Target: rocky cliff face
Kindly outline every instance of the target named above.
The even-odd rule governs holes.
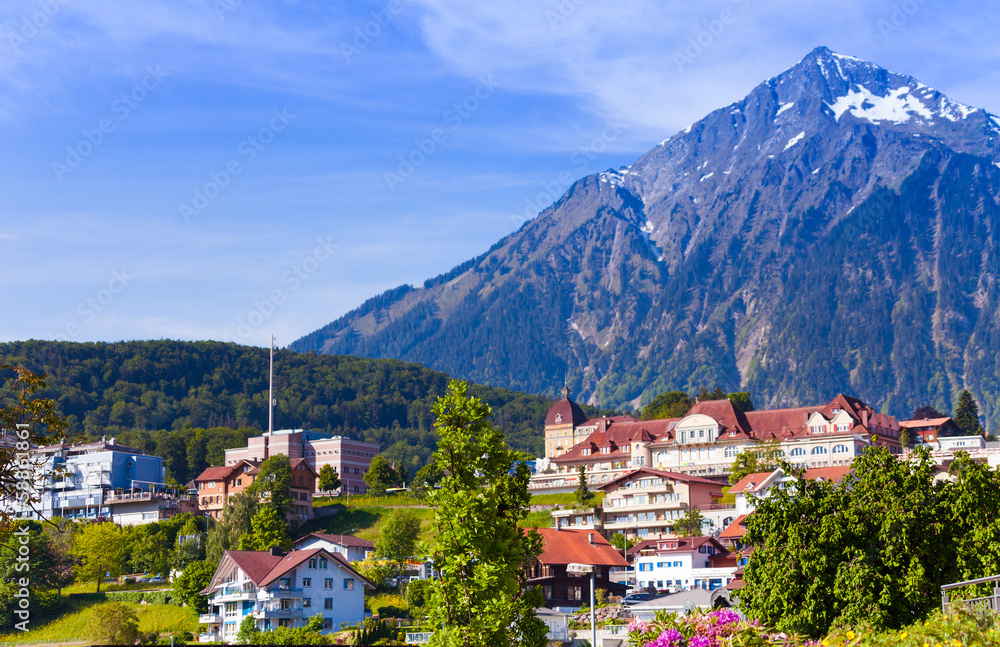
[[[997,291],[1000,202],[1000,118],[958,103],[913,79],[819,47],[791,69],[759,85],[743,100],[720,109],[656,146],[631,166],[582,178],[556,203],[484,254],[417,288],[398,287],[293,344],[292,349],[414,360],[480,382],[554,394],[565,382],[580,396],[604,405],[643,404],[666,388],[692,390],[702,385],[751,390],[758,406],[826,401],[836,392],[850,392],[901,417],[922,403],[950,409],[956,389],[970,386],[994,427],[1000,420],[1000,320]]]

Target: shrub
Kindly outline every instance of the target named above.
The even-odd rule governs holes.
[[[138,623],[138,618],[133,610],[121,602],[107,602],[94,608],[93,616],[86,629],[86,637],[95,644],[108,645],[133,645],[139,640]]]

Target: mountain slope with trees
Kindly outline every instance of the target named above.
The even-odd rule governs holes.
[[[565,382],[584,400],[604,406],[643,405],[667,390],[695,391],[700,385],[753,393],[758,408],[823,402],[844,391],[901,417],[923,404],[951,411],[962,388],[971,390],[993,430],[1000,421],[1000,293],[1000,117],[953,101],[913,78],[819,47],[792,68],[764,82],[742,100],[722,108],[659,144],[630,166],[580,179],[561,199],[484,254],[419,287],[403,286],[385,293],[291,345],[293,349],[419,361],[465,379],[555,395]]]
[[[247,437],[258,435],[267,427],[268,349],[217,342],[162,341],[87,343],[32,341],[0,344],[0,362],[47,374],[48,388],[37,392],[38,397],[53,398],[72,431],[91,437],[107,436],[165,458],[168,475],[183,484],[211,464],[221,464],[225,448],[245,445]],[[275,350],[275,428],[309,428],[379,443],[388,460],[405,464],[412,475],[425,464],[436,447],[432,407],[437,398],[446,393],[449,375],[402,361],[298,353],[287,350]],[[492,422],[503,430],[513,448],[541,456],[544,418],[553,401],[545,397],[471,384],[468,390],[493,406]]]

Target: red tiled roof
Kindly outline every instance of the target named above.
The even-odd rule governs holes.
[[[723,553],[728,552],[724,546],[715,538],[708,536],[702,536],[698,537],[681,537],[656,540],[656,554],[661,554],[679,552],[691,552],[696,550],[701,546],[707,543],[712,543]],[[678,546],[675,548],[662,548],[659,546],[674,544]]]
[[[902,421],[898,423],[901,428],[933,427],[937,427],[942,425],[952,419],[949,417],[944,417],[940,418],[917,420],[912,420]]]
[[[204,481],[221,481],[226,479],[234,473],[239,463],[229,466],[216,466],[206,468],[199,476],[195,478],[195,482]]]
[[[760,484],[774,472],[759,472],[745,475],[731,487],[728,493],[733,494],[741,493],[747,490],[751,483],[755,486]]]
[[[688,416],[697,414],[709,416],[719,422],[721,427],[720,432],[734,431],[748,433],[751,429],[745,413],[736,408],[728,398],[721,400],[709,400],[696,403],[688,412]]]
[[[673,472],[647,468],[638,468],[601,485],[596,489],[604,489],[612,485],[628,479],[647,474],[664,478],[668,478],[675,481],[691,484],[704,484],[719,487],[723,486],[720,482],[700,477]]]
[[[647,539],[641,541],[630,548],[627,548],[626,555],[633,556],[643,550],[653,547],[657,544],[657,540],[651,539]]]
[[[247,575],[255,584],[259,585],[261,581],[274,567],[283,557],[274,555],[267,551],[234,551],[230,550],[225,552]]]
[[[543,551],[539,557],[539,562],[546,565],[564,565],[572,563],[579,563],[597,566],[628,566],[628,562],[620,554],[600,533],[593,531],[564,529],[542,528],[538,530],[543,540]],[[587,538],[593,536],[593,545]]]
[[[749,514],[738,516],[728,527],[719,534],[719,539],[740,539],[745,536],[746,530],[746,526],[745,521]]]
[[[614,422],[600,424],[597,431],[593,432],[583,441],[579,443],[563,454],[554,458],[554,462],[576,462],[589,459],[607,461],[631,456],[631,452],[624,451],[625,447],[631,449],[630,444],[632,440],[641,437],[644,431],[648,439],[660,438],[669,433],[669,431],[679,419],[661,419],[663,420]],[[582,453],[582,449],[588,447],[592,449],[610,445],[612,451],[608,454],[603,454],[597,451],[586,457]]]

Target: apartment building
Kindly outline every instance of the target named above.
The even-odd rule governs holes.
[[[204,515],[216,519],[220,519],[229,497],[246,490],[260,474],[260,462],[242,459],[230,465],[209,467],[194,480],[197,493],[198,510]],[[295,458],[290,461],[291,473],[291,493],[293,504],[288,516],[290,520],[305,521],[313,518],[313,508],[312,499],[316,486],[317,474],[304,458]]]
[[[363,478],[373,457],[379,453],[380,447],[376,444],[321,432],[305,430],[278,430],[248,439],[247,447],[225,450],[225,465],[233,465],[244,459],[261,463],[273,454],[284,454],[293,460],[297,458],[305,459],[317,475],[324,465],[330,465],[342,480],[341,493],[363,493],[367,491]]]
[[[710,590],[727,586],[734,577],[738,562],[719,541],[710,536],[663,539],[641,550],[634,560],[637,587],[641,589],[652,589],[671,592],[694,588],[704,588]]]
[[[639,468],[598,487],[606,493],[603,505],[603,529],[607,534],[621,533],[641,540],[663,538],[673,534],[673,524],[692,510],[709,506],[723,497],[723,484],[708,479],[647,468]]]
[[[195,510],[195,505],[186,495],[167,492],[162,458],[119,443],[115,437],[86,443],[70,444],[62,443],[31,448],[28,458],[34,478],[35,501],[28,506],[14,501],[4,502],[21,519],[49,519],[56,517],[79,519],[108,519],[123,525],[135,525],[160,520],[183,512]]]
[[[252,617],[257,629],[263,631],[278,627],[302,627],[316,614],[323,615],[323,633],[339,631],[342,623],[356,624],[364,619],[364,592],[375,590],[374,584],[361,576],[341,555],[318,548],[285,553],[277,548],[266,551],[226,551],[209,584],[202,593],[208,597],[209,613],[199,616],[199,624],[205,628],[199,637],[200,642],[220,640],[232,644],[245,617]]]

